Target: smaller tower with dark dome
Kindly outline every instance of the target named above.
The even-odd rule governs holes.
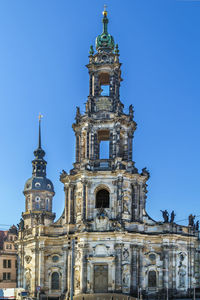
[[[35,159],[32,162],[32,177],[26,181],[23,193],[24,193],[26,199],[25,203],[25,211],[22,215],[24,220],[24,224],[25,230],[36,225],[49,225],[54,222],[55,217],[55,213],[52,213],[52,201],[55,194],[53,185],[51,181],[46,177],[46,168],[47,162],[44,160],[45,152],[42,148],[41,143],[41,115],[39,115],[39,129],[38,148],[34,152]]]

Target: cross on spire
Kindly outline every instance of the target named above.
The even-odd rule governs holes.
[[[43,117],[43,116],[40,112],[38,117],[39,119],[40,122],[41,120]]]
[[[104,8],[103,15],[105,17],[107,17],[107,5],[104,4]]]

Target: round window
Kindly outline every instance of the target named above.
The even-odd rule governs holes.
[[[35,185],[35,187],[40,187],[42,185],[38,182],[36,182]]]
[[[151,254],[150,253],[149,258],[151,261],[155,261],[156,259],[156,255],[155,254]]]
[[[59,261],[59,257],[56,255],[55,254],[52,258],[53,263],[54,262],[58,262]]]

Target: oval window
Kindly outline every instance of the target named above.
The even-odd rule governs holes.
[[[59,257],[56,255],[55,254],[52,258],[53,263],[54,262],[58,262],[59,261]]]

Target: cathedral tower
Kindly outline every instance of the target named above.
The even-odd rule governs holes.
[[[124,106],[120,100],[121,64],[119,61],[119,52],[118,45],[114,43],[114,39],[108,32],[108,24],[107,11],[103,11],[103,32],[96,39],[96,53],[94,53],[93,46],[90,47],[88,68],[89,74],[89,94],[84,114],[80,114],[80,110],[77,106],[76,121],[73,125],[76,138],[76,160],[74,166],[69,175],[62,174],[61,180],[65,185],[66,200],[65,215],[66,223],[75,229],[80,226],[87,227],[88,225],[96,231],[100,223],[94,220],[99,217],[99,213],[104,214],[107,219],[107,223],[105,230],[114,230],[113,223],[116,226],[130,226],[130,222],[136,221],[141,222],[145,215],[146,183],[149,176],[148,172],[144,168],[142,174],[139,174],[132,159],[132,145],[133,135],[137,125],[133,119],[133,108],[130,104],[128,115],[124,113],[123,108]]]
[[[47,225],[51,224],[55,218],[55,214],[52,211],[52,202],[54,194],[55,194],[53,185],[51,181],[46,177],[46,168],[47,162],[44,160],[45,152],[42,148],[41,143],[41,114],[39,117],[39,127],[38,146],[34,153],[35,158],[32,162],[32,177],[27,180],[25,184],[24,190],[23,192],[25,196],[25,211],[22,215],[24,220],[24,225],[26,229],[40,224]]]

